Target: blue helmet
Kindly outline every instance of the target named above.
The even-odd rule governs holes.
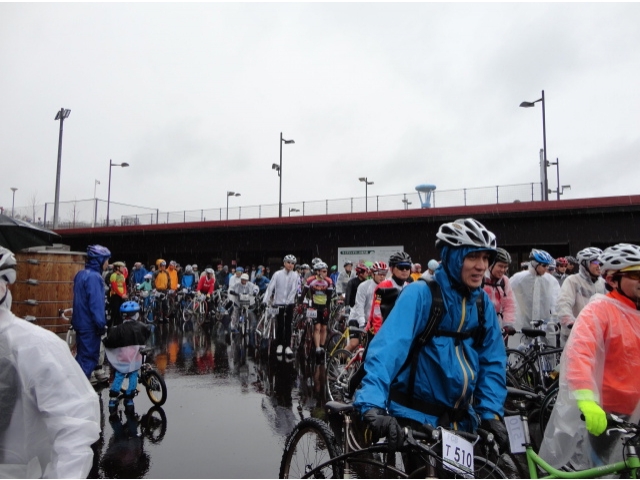
[[[91,245],[87,247],[87,258],[107,258],[111,257],[111,253],[108,248],[100,245]]]
[[[537,249],[533,248],[529,256],[529,259],[538,262],[539,264],[550,265],[555,263],[554,259],[547,251]]]
[[[132,314],[136,313],[140,311],[140,307],[138,303],[134,301],[127,301],[122,304],[120,308],[120,312],[124,314]]]

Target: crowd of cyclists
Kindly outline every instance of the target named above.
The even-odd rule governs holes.
[[[510,374],[512,346],[522,355],[540,338],[557,347],[559,363],[551,364],[555,403],[540,446],[540,456],[556,468],[583,469],[604,465],[623,458],[624,452],[612,427],[608,428],[609,413],[625,421],[637,422],[640,415],[640,387],[634,378],[637,348],[640,344],[640,246],[619,243],[603,250],[588,246],[572,256],[553,258],[548,252],[534,247],[520,269],[511,277],[507,274],[513,262],[508,251],[498,246],[495,235],[473,218],[443,224],[435,237],[441,261],[432,260],[423,274],[407,252],[395,252],[390,258],[367,264],[359,262],[347,272],[349,277],[341,288],[327,277],[328,266],[322,261],[312,262],[313,273],[303,282],[294,272],[296,260],[291,254],[284,258],[284,267],[272,279],[273,304],[278,307],[277,353],[293,354],[296,321],[290,321],[305,303],[308,320],[315,324],[316,363],[327,361],[327,319],[333,309],[326,307],[333,301],[342,302],[343,327],[352,329],[345,349],[352,352],[363,342],[362,365],[353,375],[340,401],[351,403],[375,439],[386,438],[390,450],[403,450],[407,429],[428,425],[466,432],[484,431],[491,433],[501,452],[509,452],[510,445],[503,414],[510,386],[520,393],[531,386]],[[549,393],[532,389],[528,391],[531,396]],[[407,469],[417,459],[404,458]]]

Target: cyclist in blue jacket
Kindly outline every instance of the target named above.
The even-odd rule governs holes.
[[[99,245],[90,245],[87,249],[87,256],[84,270],[79,271],[74,278],[73,299],[73,309],[72,324],[76,332],[77,355],[76,359],[88,379],[98,364],[100,351],[101,339],[106,325],[105,304],[105,284],[101,274],[107,267],[111,253],[106,247]]]
[[[425,282],[417,281],[404,288],[385,322],[369,346],[365,364],[366,375],[355,397],[354,405],[359,409],[375,437],[386,437],[391,449],[400,449],[404,439],[402,426],[414,422],[474,432],[479,425],[492,432],[501,448],[509,445],[506,430],[501,421],[506,393],[505,369],[506,356],[499,323],[493,305],[481,287],[485,271],[496,255],[496,236],[475,219],[468,218],[441,225],[437,235],[436,247],[440,249],[442,261],[433,277],[441,289],[445,312],[433,337],[418,352],[414,381],[410,386],[411,346],[424,330],[430,315],[432,296],[430,288]],[[479,295],[483,305],[484,315],[478,319]]]

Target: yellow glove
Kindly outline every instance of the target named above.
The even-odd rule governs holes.
[[[588,399],[583,400],[578,400],[577,405],[585,417],[586,427],[591,434],[598,436],[606,430],[607,424],[606,413],[594,400]]]

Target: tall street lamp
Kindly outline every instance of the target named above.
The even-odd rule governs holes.
[[[95,179],[94,184],[94,214],[92,227],[96,227],[95,226],[97,219],[97,203],[98,205],[96,193],[97,185],[100,185],[100,181],[97,179]]]
[[[59,199],[60,191],[61,160],[63,129],[63,125],[64,119],[68,118],[70,114],[70,109],[61,108],[57,113],[55,120],[60,121],[59,134],[59,139],[57,161],[56,183],[55,194],[54,208],[53,229],[55,230],[58,225]]]
[[[13,196],[12,203],[12,213],[11,215],[13,219],[14,217],[14,212],[15,196],[15,192],[19,189],[16,187],[12,187],[9,189],[11,189],[13,193],[12,196]]]
[[[277,171],[279,178],[279,217],[282,217],[282,144],[293,144],[296,142],[293,140],[287,140],[283,139],[282,132],[280,134],[280,157],[279,164],[272,164],[272,169]]]
[[[375,183],[372,181],[368,181],[368,177],[360,177],[358,181],[366,183],[365,184],[365,212],[368,212],[368,185],[372,185]]]
[[[524,101],[520,105],[520,107],[527,108],[534,107],[536,102],[542,102],[542,109],[543,131],[543,161],[544,163],[542,167],[543,177],[543,181],[542,196],[543,200],[548,201],[548,182],[547,171],[548,163],[547,159],[546,136],[545,102],[544,90],[542,90],[542,94],[541,98],[532,102]]]
[[[227,191],[227,195],[226,212],[226,218],[228,221],[228,215],[229,201],[229,197],[231,197],[235,196],[236,197],[241,196],[241,194],[237,192],[229,191]]]
[[[107,214],[106,215],[106,225],[109,226],[110,224],[109,220],[110,204],[110,198],[111,178],[111,171],[113,166],[124,167],[129,167],[129,164],[125,162],[121,163],[113,163],[111,159],[110,160],[109,174],[108,189]]]

